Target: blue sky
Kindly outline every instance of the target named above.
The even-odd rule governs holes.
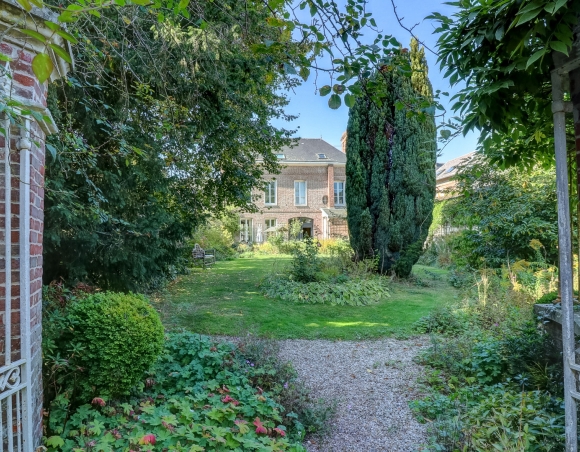
[[[320,97],[316,91],[315,78],[312,74],[308,81],[293,92],[288,93],[290,103],[285,110],[289,113],[300,117],[288,124],[280,121],[273,122],[276,126],[297,129],[295,136],[307,138],[322,138],[336,147],[340,147],[340,138],[346,127],[348,119],[348,108],[343,105],[337,110],[332,110],[327,106],[328,97]],[[435,11],[448,15],[452,13],[454,8],[438,0],[395,0],[399,17],[403,17],[402,21],[407,28],[419,23],[413,31],[430,49],[436,49],[437,35],[433,34],[436,24],[423,18]],[[401,28],[396,20],[390,0],[369,0],[369,9],[383,33],[394,35],[398,40],[406,45],[411,39],[409,33]],[[472,133],[465,137],[458,137],[454,139],[443,149],[438,161],[443,162],[475,150],[478,136]],[[429,68],[429,76],[435,90],[447,91],[453,94],[448,82],[440,71],[437,62],[437,56],[430,52],[426,51]],[[319,75],[318,87],[328,83],[324,75]],[[450,114],[449,99],[443,98],[442,103],[447,109]]]

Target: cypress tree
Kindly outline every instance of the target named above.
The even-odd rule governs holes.
[[[428,79],[427,66],[423,50],[414,39],[409,54],[412,76],[385,69],[374,77],[373,82],[385,83],[388,88],[380,106],[369,98],[360,97],[350,111],[347,132],[346,196],[350,241],[358,260],[378,256],[380,273],[392,270],[398,275],[404,277],[408,276],[419,257],[431,223],[435,191],[436,129],[433,115],[428,112],[424,115],[410,114],[407,105],[417,104],[417,99],[432,100],[432,88]]]

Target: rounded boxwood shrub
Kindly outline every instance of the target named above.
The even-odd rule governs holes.
[[[128,394],[151,365],[155,363],[162,350],[164,339],[164,331],[158,314],[143,295],[104,292],[90,295],[72,304],[67,313],[68,332],[62,338],[61,346],[69,350],[77,350],[71,356],[72,364],[81,370],[81,376],[77,382],[81,398],[97,395],[116,396]]]

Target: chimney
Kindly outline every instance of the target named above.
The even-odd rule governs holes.
[[[341,149],[343,153],[346,153],[347,136],[347,132],[346,131],[342,134],[341,139]]]

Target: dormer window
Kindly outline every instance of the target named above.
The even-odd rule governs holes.
[[[327,159],[327,158],[326,154],[322,153],[319,153],[317,154],[319,159]]]
[[[285,156],[285,154],[276,154],[277,159],[283,159],[287,158]]]

